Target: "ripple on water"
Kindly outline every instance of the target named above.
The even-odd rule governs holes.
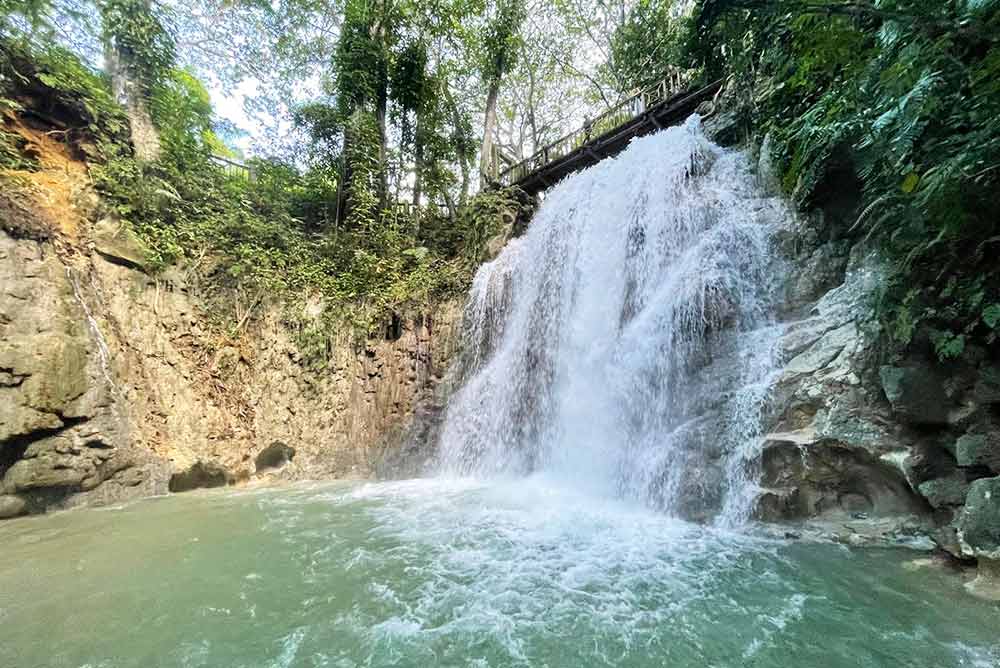
[[[17,542],[0,553],[0,610],[6,638],[0,645],[0,665],[23,667],[288,666],[551,666],[664,666],[868,668],[997,666],[998,609],[968,598],[956,580],[939,571],[905,569],[906,552],[865,552],[824,545],[797,544],[691,525],[626,504],[577,494],[541,476],[515,481],[434,480],[358,485],[322,485],[240,495],[220,493],[129,506],[115,513],[82,513],[36,519],[44,542]],[[0,543],[8,546],[7,537],[25,529],[0,527]]]

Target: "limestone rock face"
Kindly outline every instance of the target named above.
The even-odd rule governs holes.
[[[214,302],[188,282],[183,271],[155,278],[143,273],[141,248],[121,226],[105,220],[89,231],[88,242],[65,254],[54,241],[14,238],[0,230],[0,518],[57,507],[118,502],[123,499],[248,480],[260,470],[287,480],[369,476],[380,451],[394,447],[390,437],[402,430],[419,399],[431,394],[443,377],[456,342],[461,308],[456,302],[398,318],[385,336],[359,343],[346,328],[324,346],[330,355],[320,361],[304,359],[286,321],[283,304],[263,304],[238,337],[219,337],[218,314],[233,296],[215,295]],[[322,317],[323,304],[313,304],[304,317]]]
[[[835,539],[857,535],[856,521],[901,524],[914,529],[944,550],[964,559],[977,558],[983,565],[978,590],[1000,592],[995,575],[1000,554],[1000,456],[1000,428],[997,424],[997,406],[1000,402],[1000,364],[990,352],[969,347],[961,358],[945,364],[938,360],[927,337],[886,360],[884,339],[871,305],[883,276],[877,252],[860,244],[852,248],[822,237],[828,227],[821,218],[803,217],[778,235],[788,268],[781,346],[785,367],[773,390],[760,461],[762,490],[757,505],[757,516],[763,520],[805,522]]]
[[[804,247],[789,258],[787,317],[781,347],[786,363],[772,395],[771,433],[766,434],[762,452],[762,493],[757,510],[758,517],[768,520],[797,520],[830,516],[848,518],[857,514],[886,516],[911,514],[920,510],[920,503],[896,458],[907,452],[889,406],[880,404],[880,392],[870,385],[870,350],[878,335],[878,326],[868,307],[868,296],[882,277],[875,256],[859,247],[847,258],[843,244],[827,243],[821,256],[825,267],[846,267],[838,285],[829,275],[815,276],[816,252]],[[788,236],[808,239],[815,234],[809,227],[822,221],[802,220],[803,229],[790,230]]]
[[[31,240],[18,240],[0,232],[0,454],[0,494],[6,494],[3,514],[9,516],[53,504],[71,504],[72,497],[82,497],[110,479],[125,483],[110,485],[101,495],[112,501],[149,480],[152,461],[137,455],[130,447],[128,425],[122,420],[110,377],[104,341],[96,336],[93,323],[81,298],[81,279],[74,269],[61,263],[52,245]]]

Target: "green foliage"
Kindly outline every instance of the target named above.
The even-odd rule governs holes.
[[[126,135],[128,127],[124,112],[111,95],[106,78],[85,65],[73,54],[59,47],[32,47],[23,39],[0,39],[0,105],[9,110],[18,111],[25,105],[35,105],[42,101],[46,106],[46,115],[63,120],[70,128],[70,141],[96,143],[100,148],[104,143],[121,141]]]
[[[4,107],[40,109],[78,127],[101,150],[89,155],[90,175],[109,212],[130,226],[144,243],[153,272],[180,264],[212,286],[284,301],[307,357],[322,365],[332,336],[348,324],[359,336],[378,330],[388,316],[464,291],[488,241],[517,204],[511,193],[483,193],[463,209],[454,165],[470,163],[476,147],[468,111],[455,100],[448,81],[454,66],[443,64],[439,48],[433,66],[428,51],[431,38],[440,37],[447,8],[374,0],[348,0],[338,59],[332,66],[332,97],[297,108],[294,121],[313,139],[313,149],[303,162],[255,159],[248,163],[252,179],[227,176],[213,156],[231,154],[215,133],[209,94],[192,71],[174,68],[174,47],[163,21],[144,0],[111,0],[100,5],[107,44],[131,79],[137,80],[160,139],[160,158],[140,163],[133,155],[124,111],[112,95],[109,78],[94,72],[68,51],[31,49],[19,42],[4,43],[1,65]],[[410,158],[428,199],[440,203],[402,211],[385,193],[387,107],[404,136],[394,157],[403,165]],[[302,317],[305,303],[325,305],[321,321]],[[0,163],[20,152],[0,135]]]
[[[332,162],[333,157],[338,154],[342,146],[343,123],[337,108],[332,105],[321,102],[313,102],[298,106],[293,112],[293,121],[297,127],[306,131],[311,139],[313,151],[318,153],[327,161]]]
[[[102,0],[100,7],[105,43],[112,45],[130,74],[147,92],[169,79],[175,62],[175,43],[158,17],[151,9],[150,0]]]
[[[197,78],[188,71],[171,70],[153,90],[150,103],[152,117],[159,131],[161,143],[168,157],[178,162],[207,157],[211,153],[220,153],[225,150],[222,143],[215,135],[212,129],[212,107],[208,92]]]
[[[372,114],[359,110],[349,118],[347,132],[349,138],[344,151],[344,159],[350,168],[344,185],[345,189],[346,223],[349,228],[377,234],[380,221],[379,214],[379,195],[381,168],[379,157],[379,133],[377,121]]]
[[[746,83],[736,100],[758,139],[769,133],[785,189],[805,207],[824,206],[854,196],[860,204],[855,212],[831,211],[829,235],[867,237],[881,245],[893,269],[882,306],[893,337],[908,344],[921,329],[926,329],[941,357],[956,357],[970,340],[995,340],[985,309],[1000,300],[1000,266],[995,261],[1000,230],[1000,202],[995,194],[1000,186],[1000,4],[994,0],[933,2],[918,0],[703,0],[697,4],[688,32],[677,36],[673,50],[662,48],[663,57],[693,60],[712,79],[725,75]]]
[[[675,67],[689,67],[692,59],[685,48],[684,37],[690,29],[687,20],[676,17],[673,3],[659,0],[641,0],[633,5],[626,20],[613,35],[610,46],[610,59],[607,65],[612,70],[614,79],[633,89],[643,88],[661,77],[665,64]]]
[[[427,72],[428,64],[427,44],[420,40],[414,40],[407,44],[396,57],[391,74],[390,85],[393,99],[403,111],[418,113],[424,110],[430,99],[432,92],[432,84]],[[404,124],[403,131],[405,144],[408,131]]]
[[[390,27],[385,25],[386,18],[377,9],[391,3],[368,0],[347,0],[344,11],[344,19],[336,54],[332,63],[337,105],[341,120],[346,120],[358,109],[362,109],[374,103],[386,89],[390,63],[389,43],[393,36]]]
[[[481,45],[482,71],[487,82],[498,82],[515,67],[520,49],[521,41],[521,26],[527,16],[527,9],[524,0],[498,0],[493,19],[486,24],[480,37]]]
[[[37,164],[32,160],[26,157],[24,153],[25,144],[25,140],[15,133],[0,130],[0,169],[7,170],[33,171],[37,169]]]

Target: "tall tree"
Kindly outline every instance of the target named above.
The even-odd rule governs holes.
[[[501,83],[505,75],[509,74],[516,64],[520,45],[520,30],[526,14],[524,0],[498,0],[491,7],[492,15],[483,28],[481,35],[481,75],[487,90],[484,118],[484,131],[480,157],[480,171],[482,183],[486,183],[492,176],[492,161],[497,121],[497,104]]]
[[[385,207],[387,191],[386,158],[386,118],[388,102],[390,44],[395,32],[391,24],[392,0],[348,0],[333,65],[333,92],[344,131],[344,144],[339,212],[342,219],[361,212],[357,208],[361,201]],[[372,176],[376,178],[374,198],[359,196]],[[372,173],[368,152],[377,151],[378,168]],[[352,158],[361,158],[367,167],[359,171]],[[375,144],[371,145],[371,126],[375,127]],[[365,215],[375,215],[373,209]]]
[[[141,161],[150,162],[159,158],[161,149],[159,137],[150,112],[149,101],[154,88],[166,80],[175,62],[175,43],[153,11],[150,0],[106,0],[100,5],[105,49],[105,66],[111,79],[114,96],[124,105],[129,120],[132,140],[136,155]]]

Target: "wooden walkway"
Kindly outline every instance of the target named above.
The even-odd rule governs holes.
[[[722,89],[723,81],[719,80],[700,89],[692,90],[682,74],[674,74],[641,91],[577,130],[548,145],[520,163],[512,164],[495,151],[492,160],[492,174],[488,175],[490,183],[497,187],[516,186],[533,197],[568,175],[622,151],[632,138],[645,135],[682,122],[703,102],[711,99]]]

